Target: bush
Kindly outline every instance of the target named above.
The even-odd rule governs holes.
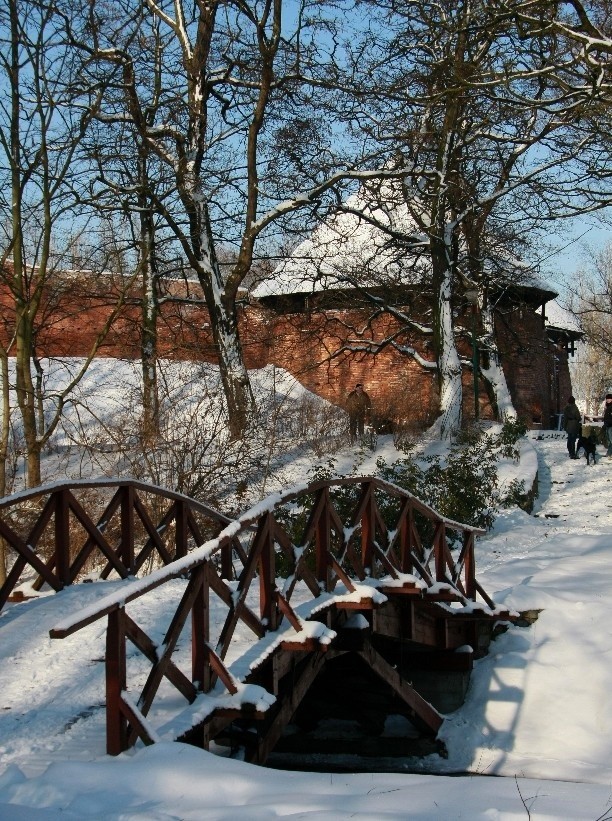
[[[520,427],[512,422],[507,424],[499,435],[492,437],[479,428],[471,428],[462,432],[460,437],[452,444],[446,457],[435,456],[425,457],[419,463],[411,453],[389,465],[382,458],[378,462],[377,476],[398,485],[424,501],[442,515],[453,520],[478,527],[490,528],[494,520],[494,513],[497,502],[497,461],[500,454],[518,456],[518,449],[514,446],[520,435]],[[389,504],[389,513],[393,513],[393,505]]]
[[[497,437],[497,441],[501,455],[518,461],[520,454],[517,444],[520,438],[526,435],[527,429],[526,424],[517,418],[510,418],[505,420],[501,430]]]

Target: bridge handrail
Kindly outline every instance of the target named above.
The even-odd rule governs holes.
[[[106,478],[76,480],[66,480],[48,483],[41,485],[6,496],[0,498],[0,509],[13,506],[26,501],[63,490],[114,487],[126,487],[130,486],[141,491],[154,494],[177,501],[188,503],[190,507],[206,515],[212,516],[227,523],[232,522],[232,518],[209,506],[184,494],[131,477],[110,477]]]
[[[64,638],[171,580],[185,575],[204,563],[241,533],[257,524],[265,514],[271,513],[280,506],[299,498],[314,494],[322,490],[340,486],[368,484],[399,498],[409,500],[417,511],[446,528],[475,536],[486,534],[485,529],[463,523],[444,517],[408,491],[390,482],[369,476],[360,476],[322,480],[296,485],[283,492],[273,493],[227,524],[217,537],[208,541],[185,556],[105,597],[92,606],[84,609],[58,623],[50,632],[51,638]],[[479,591],[490,604],[488,597],[478,584]]]
[[[367,476],[355,477],[351,476],[319,481],[312,483],[304,490],[297,488],[288,489],[283,495],[280,503],[285,503],[298,496],[315,492],[324,487],[331,487],[362,484],[366,482],[371,483],[373,487],[386,491],[390,494],[399,498],[410,499],[413,505],[417,510],[433,520],[444,523],[447,529],[473,533],[475,535],[484,535],[487,531],[483,528],[456,521],[444,516],[410,492],[395,484],[377,477]]]
[[[350,477],[307,482],[271,495],[223,527],[221,532],[144,578],[135,581],[58,623],[49,633],[52,638],[64,638],[107,615],[105,666],[106,688],[107,752],[117,755],[141,739],[147,744],[155,742],[147,717],[163,681],[172,686],[192,705],[202,692],[213,695],[218,681],[222,687],[210,721],[225,723],[234,715],[222,691],[240,700],[241,686],[290,673],[292,653],[313,653],[318,659],[321,641],[316,625],[305,616],[299,600],[305,591],[321,603],[311,609],[312,614],[331,609],[372,611],[391,599],[417,604],[423,599],[426,617],[417,630],[430,630],[430,640],[446,645],[448,633],[427,627],[431,620],[460,616],[469,625],[477,645],[478,621],[504,617],[476,580],[474,541],[484,530],[447,519],[397,485],[371,477]],[[178,576],[187,580],[172,613],[163,639],[150,637],[125,606]],[[239,623],[260,639],[269,634],[279,635],[278,647],[283,657],[262,660],[265,670],[254,669],[238,679],[227,663]],[[129,643],[152,664],[146,682],[127,664]],[[182,630],[191,619],[191,673],[182,670],[187,657],[180,650]],[[452,554],[446,531],[459,532],[463,538],[458,557]],[[225,619],[211,618],[210,593],[226,608]],[[142,691],[136,700],[129,694],[128,674]],[[355,487],[359,492],[346,495],[332,494],[335,488]],[[398,500],[390,507],[383,503],[379,491]],[[192,536],[198,531],[183,510],[183,528],[190,523]],[[259,607],[253,603],[253,585],[259,588]],[[235,556],[243,563],[238,576],[234,569]],[[308,672],[317,673],[320,660]],[[485,603],[475,601],[479,593]]]
[[[55,592],[76,581],[94,554],[101,555],[105,564],[100,575],[105,578],[114,571],[123,578],[136,574],[155,553],[164,564],[187,554],[191,545],[202,544],[208,534],[201,528],[203,518],[210,533],[211,522],[215,533],[233,520],[209,505],[177,492],[130,477],[57,481],[0,498],[0,537],[15,554],[15,558],[0,589],[0,609],[12,597],[23,596],[23,590],[14,593],[26,568],[32,568],[37,573],[31,588],[38,591],[46,582]],[[75,495],[76,491],[89,489],[101,492],[111,488],[112,492],[107,500],[100,495],[96,521]],[[227,550],[221,557],[227,571],[231,558]],[[27,512],[34,501],[41,507],[33,509],[34,518]],[[152,505],[152,496],[165,503]],[[14,508],[18,511],[16,516],[11,515]]]

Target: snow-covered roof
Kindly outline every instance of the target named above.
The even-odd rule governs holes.
[[[427,239],[419,230],[411,210],[404,200],[398,180],[383,180],[363,184],[358,192],[347,198],[342,210],[333,214],[313,231],[310,237],[301,242],[286,259],[281,262],[270,276],[256,285],[250,293],[257,298],[301,294],[363,286],[404,286],[419,283],[430,267],[428,255],[414,251],[420,242],[424,251],[428,245]],[[523,286],[542,289],[546,287],[523,260],[511,256],[505,248],[495,265],[520,273],[520,281]]]
[[[577,333],[581,333],[582,329],[576,317],[566,309],[561,306],[555,299],[547,302],[545,307],[546,327],[570,331]]]
[[[270,277],[256,286],[252,293],[256,298],[346,288],[348,281],[358,285],[390,283],[406,285],[420,280],[419,271],[427,265],[425,259],[418,260],[412,249],[410,255],[414,264],[408,267],[402,245],[402,237],[413,247],[415,239],[426,243],[426,238],[419,234],[406,204],[402,203],[398,194],[396,181],[384,181],[374,188],[371,184],[348,198],[342,211],[334,214],[314,231],[310,237],[299,244],[288,258],[281,262]],[[394,240],[384,229],[394,233]]]

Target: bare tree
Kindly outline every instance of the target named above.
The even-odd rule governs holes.
[[[0,107],[0,145],[3,181],[9,196],[1,203],[6,215],[3,253],[2,282],[12,301],[13,330],[7,333],[8,340],[14,336],[15,389],[26,450],[26,482],[30,487],[41,483],[41,452],[59,421],[72,389],[81,379],[118,311],[124,296],[122,292],[86,359],[66,388],[52,397],[44,397],[41,360],[37,340],[46,306],[61,293],[62,283],[57,281],[58,272],[64,269],[77,235],[83,235],[91,225],[91,214],[81,203],[87,169],[80,148],[98,101],[99,90],[89,90],[85,104],[75,95],[74,84],[80,68],[67,48],[63,34],[64,22],[53,3],[35,0],[12,0],[0,12],[1,49],[0,54],[1,83],[6,92]],[[5,379],[2,386],[5,408],[8,387]]]
[[[569,307],[584,331],[589,345],[605,359],[612,359],[612,244],[608,244],[599,254],[594,255],[590,266],[579,271],[574,278],[576,284],[570,295]]]
[[[256,244],[296,212],[321,208],[325,195],[346,178],[373,175],[375,168],[362,156],[355,158],[354,144],[340,138],[340,125],[316,116],[316,107],[337,76],[338,26],[321,11],[322,5],[305,0],[290,7],[281,0],[232,4],[199,1],[193,4],[148,1],[142,18],[129,3],[119,9],[121,31],[110,31],[95,3],[91,4],[88,31],[94,33],[91,44],[82,37],[80,45],[98,66],[120,66],[123,107],[112,111],[131,125],[148,154],[155,157],[168,173],[167,185],[152,192],[155,212],[162,216],[199,281],[208,310],[233,434],[238,437],[248,425],[253,399],[239,339],[236,303],[239,291],[253,264]],[[147,116],[150,94],[143,98],[140,67],[146,54],[161,62],[154,123]],[[134,32],[150,31],[158,23],[163,33],[153,56],[149,39]],[[230,247],[234,250],[234,265],[222,268],[218,249]],[[317,148],[304,144],[311,162],[304,163],[300,138],[314,139]],[[323,139],[318,127],[327,131]]]
[[[583,126],[600,112],[600,98],[588,91],[588,70],[578,57],[567,50],[567,40],[554,30],[525,32],[512,14],[502,15],[488,2],[409,2],[401,6],[385,0],[372,0],[367,6],[382,17],[369,42],[359,45],[354,67],[364,66],[374,95],[365,93],[358,126],[374,142],[384,145],[399,166],[413,170],[404,177],[402,204],[410,211],[401,232],[389,230],[388,220],[379,220],[380,228],[404,243],[405,254],[414,256],[415,245],[408,242],[409,235],[423,237],[418,253],[428,255],[428,269],[422,269],[422,286],[431,296],[433,312],[429,326],[440,382],[440,431],[446,435],[460,424],[462,367],[476,367],[459,357],[455,337],[464,333],[454,320],[467,292],[477,292],[479,307],[479,346],[484,351],[479,371],[501,416],[514,414],[495,342],[494,311],[496,294],[528,271],[525,265],[516,264],[526,236],[536,237],[551,221],[605,206],[610,168],[602,165],[605,148],[600,132]],[[398,207],[398,196],[388,198],[388,207]],[[407,265],[409,278],[414,266]]]

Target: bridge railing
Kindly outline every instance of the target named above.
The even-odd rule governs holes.
[[[122,578],[141,574],[160,564],[169,564],[223,529],[232,520],[210,507],[178,493],[132,479],[109,479],[92,481],[77,481],[49,484],[0,499],[0,537],[4,542],[7,579],[0,589],[0,610],[11,596],[17,599],[23,597],[22,587],[35,592],[47,584],[55,592],[93,572],[100,578],[108,578],[113,572]],[[224,572],[229,574],[231,549],[242,549],[239,544],[222,550],[219,559],[224,565]]]
[[[394,589],[465,605],[467,612],[480,595],[479,609],[494,616],[494,604],[476,580],[474,539],[483,530],[446,519],[401,488],[377,479],[364,477],[316,482],[267,498],[192,552],[183,556],[58,624],[50,633],[53,638],[66,637],[107,615],[106,664],[107,752],[117,755],[140,739],[151,744],[156,737],[147,717],[163,680],[170,684],[189,702],[219,686],[240,701],[241,682],[226,662],[238,624],[246,626],[257,639],[281,634],[284,648],[316,649],[297,606],[305,597],[328,605],[332,600],[353,608],[367,607],[382,590]],[[186,579],[183,595],[170,616],[163,642],[156,643],[128,612],[127,606],[177,577]],[[144,682],[127,680],[127,640],[152,664]],[[184,654],[178,659],[179,638],[190,629],[190,669],[184,671]],[[218,561],[223,552],[233,560]],[[141,691],[136,699],[131,694],[136,686]],[[238,564],[237,580],[230,581]],[[225,701],[225,716],[232,712]]]

